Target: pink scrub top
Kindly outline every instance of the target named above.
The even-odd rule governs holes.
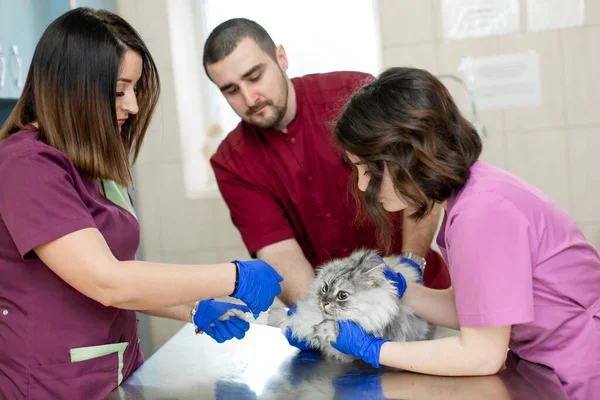
[[[32,251],[35,247],[84,228],[97,228],[102,234],[115,257],[120,260],[133,260],[139,245],[140,235],[139,225],[134,215],[101,195],[98,181],[82,178],[65,154],[37,140],[37,130],[32,124],[0,143],[0,398],[13,399],[52,399],[57,398],[89,399],[104,398],[143,363],[143,358],[138,341],[136,312],[104,306],[78,292],[50,270]]]
[[[466,327],[482,327],[512,325],[509,348],[521,358],[551,367],[558,374],[570,399],[585,399],[600,398],[600,258],[597,250],[587,241],[573,219],[544,194],[530,185],[502,170],[479,161],[472,166],[470,177],[462,190],[448,200],[447,211],[437,242],[448,263],[456,299],[456,306],[460,325]]]

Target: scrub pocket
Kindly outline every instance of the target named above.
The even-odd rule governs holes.
[[[118,352],[78,362],[70,362],[58,364],[35,366],[29,367],[29,379],[28,398],[32,400],[37,399],[83,399],[90,400],[106,398],[118,385]]]
[[[124,352],[128,345],[128,342],[123,342],[121,343],[110,344],[95,346],[83,347],[70,349],[71,362],[74,363],[91,360],[116,353],[118,357],[118,382],[117,386],[121,384],[123,379]]]

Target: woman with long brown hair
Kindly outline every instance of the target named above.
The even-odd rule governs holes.
[[[0,238],[0,398],[103,398],[142,364],[143,358],[139,345],[135,310],[158,316],[191,322],[218,341],[244,337],[249,323],[236,318],[220,322],[217,318],[233,307],[258,313],[266,310],[281,291],[281,278],[272,267],[260,260],[209,265],[169,265],[134,260],[140,239],[140,229],[127,190],[131,183],[131,166],[138,153],[159,95],[159,76],[151,55],[136,31],[123,19],[109,12],[79,8],[62,15],[46,29],[36,48],[22,95],[0,134]],[[244,301],[248,307],[211,300],[228,294]]]
[[[496,373],[503,364],[508,347],[521,358],[548,366],[556,372],[572,398],[587,398],[600,390],[600,258],[596,249],[588,242],[575,222],[548,197],[519,178],[479,160],[482,144],[478,133],[459,111],[448,91],[439,80],[426,71],[409,68],[391,68],[361,89],[350,99],[336,125],[335,137],[353,165],[357,197],[378,224],[385,243],[391,227],[385,213],[411,207],[417,220],[440,206],[446,211],[437,242],[449,266],[452,288],[438,291],[405,281],[402,275],[386,270],[386,276],[395,282],[399,297],[421,317],[435,324],[460,330],[459,336],[419,342],[393,343],[370,336],[354,323],[342,321],[335,347],[377,366],[381,364],[421,373],[440,375],[484,375]]]

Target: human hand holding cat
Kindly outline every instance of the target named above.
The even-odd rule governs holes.
[[[210,299],[199,302],[197,310],[193,316],[193,321],[198,329],[206,333],[219,343],[222,343],[234,337],[241,340],[245,335],[245,333],[250,327],[249,323],[234,316],[229,317],[229,319],[223,321],[218,319],[224,314],[232,310],[240,310],[242,313],[249,312],[249,307]]]
[[[389,280],[393,282],[397,290],[397,294],[398,298],[401,298],[406,290],[407,286],[406,280],[402,273],[392,271],[387,265],[384,271],[384,276]]]
[[[283,279],[276,270],[263,260],[242,261],[236,260],[234,262],[237,266],[239,270],[239,276],[237,290],[230,296],[241,300],[248,305],[253,314],[258,314],[267,310],[271,306],[276,296],[281,295],[281,287],[280,283]]]
[[[381,347],[384,343],[390,341],[371,336],[355,323],[351,321],[338,321],[339,331],[336,341],[331,343],[334,348],[343,353],[352,355],[359,358],[377,368],[380,367],[379,362]]]
[[[314,350],[316,349],[306,341],[293,337],[292,329],[288,327],[285,332],[285,336],[289,343],[291,345],[303,351]],[[287,315],[290,316],[294,314],[298,306],[294,305],[288,310]]]

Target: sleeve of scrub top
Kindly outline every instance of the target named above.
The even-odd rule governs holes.
[[[532,275],[534,253],[531,232],[532,228],[526,218],[513,203],[498,195],[489,193],[481,193],[462,200],[463,204],[460,210],[452,210],[450,225],[446,233],[448,259],[452,285],[454,289],[459,322],[461,326],[472,327],[498,326],[529,322],[534,319]]]
[[[219,188],[229,208],[233,224],[237,227],[250,254],[254,256],[255,252],[266,246],[295,237],[293,230],[282,208],[271,194],[265,189],[246,181],[237,173],[226,166],[213,161],[211,164],[215,173]]]
[[[59,153],[39,151],[22,157],[15,157],[0,164],[0,194],[0,212],[8,230],[20,254],[24,258],[33,248],[83,228],[96,227],[93,218],[75,188],[73,174],[77,173],[67,157]]]

